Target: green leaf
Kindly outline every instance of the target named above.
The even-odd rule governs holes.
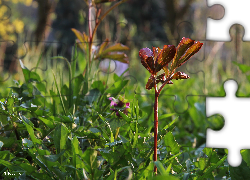
[[[60,179],[65,179],[66,175],[67,177],[68,172],[63,172],[57,167],[52,167],[53,171],[58,177]]]
[[[202,170],[204,170],[206,166],[207,157],[206,159],[204,158],[199,158],[199,161],[198,159],[196,163],[195,161],[195,165]]]
[[[14,110],[14,98],[13,97],[9,97],[7,100],[7,107],[10,115],[11,114],[12,114]]]
[[[79,154],[79,142],[76,136],[74,136],[72,142],[73,147],[72,145],[73,149],[73,150],[75,154]]]
[[[238,63],[235,61],[233,61],[233,64],[237,65],[242,72],[245,73],[248,71],[250,71],[250,66],[243,64]]]
[[[114,86],[109,87],[106,92],[106,93],[110,93],[112,95],[110,96],[115,96],[119,94],[124,87],[126,86],[129,81],[130,80],[120,80],[116,82],[112,85]]]
[[[4,144],[4,147],[12,147],[14,143],[16,140],[16,138],[14,137],[6,137],[0,136],[0,142],[1,140]],[[10,127],[13,128],[13,127],[14,126]]]
[[[226,155],[221,159],[214,165],[208,168],[203,175],[198,178],[198,180],[202,180],[206,178],[209,178],[211,173],[212,173],[213,169],[214,170],[223,163],[225,163],[223,162],[227,159],[227,155]]]
[[[89,104],[93,104],[93,102],[94,102],[98,99],[101,94],[99,90],[96,88],[95,89],[91,89],[88,94],[83,98],[86,100],[88,100]]]
[[[237,167],[235,167],[229,166],[230,175],[232,180],[245,180],[250,179],[250,168],[248,167],[246,162],[244,161],[242,161],[241,165]]]
[[[93,89],[97,89],[102,93],[104,93],[104,89],[105,89],[103,84],[102,81],[94,81],[91,86]]]
[[[38,74],[27,69],[22,69],[23,73],[26,83],[34,81],[41,82],[40,76]]]
[[[168,124],[164,127],[163,126],[162,131],[165,131],[175,123],[178,119],[178,117],[173,120]],[[168,115],[173,115],[171,114],[165,114]],[[175,114],[174,112],[173,114]],[[163,116],[164,116],[164,115],[163,114]]]
[[[49,120],[42,117],[38,117],[38,119],[44,122],[48,127],[52,129],[52,127],[53,129],[55,125],[54,124],[52,120]]]
[[[97,168],[97,160],[96,162],[97,155],[97,151],[93,149],[89,148],[82,154],[82,158],[85,163],[85,168],[84,168],[87,172],[91,174],[90,177],[91,175],[90,179],[94,179],[94,175],[95,175],[94,173]]]
[[[157,119],[160,120],[165,119],[172,116],[176,114],[177,113],[172,113],[170,114],[166,114],[162,115]],[[173,121],[171,122],[173,123],[177,120]],[[162,128],[165,129],[167,128]]]
[[[89,67],[87,64],[86,68],[86,72],[84,78],[84,83],[83,88],[82,95],[84,95],[88,92],[89,88],[88,82],[89,83],[88,81],[90,80],[88,80],[89,72],[88,73],[89,69],[88,71]]]
[[[121,115],[123,119],[127,121],[127,123],[130,123],[134,121],[135,120],[131,118],[119,110],[118,109],[118,113]]]
[[[26,123],[24,119],[22,117],[22,120],[24,123],[26,127],[31,139],[34,144],[36,143],[41,144],[41,140],[36,138],[34,134],[34,131],[32,127],[27,123]]]
[[[66,145],[66,142],[68,138],[68,135],[69,131],[67,127],[62,123],[61,124],[57,124],[57,125],[54,132],[54,142],[55,146],[60,153],[60,150],[65,149]]]
[[[13,159],[14,158],[16,157],[9,151],[0,151],[0,159],[9,161]]]
[[[80,74],[76,77],[74,79],[74,86],[73,90],[74,96],[76,96],[80,94],[80,91],[82,88],[84,80],[84,78],[82,74],[83,73]]]
[[[154,163],[157,167],[157,168],[159,171],[161,175],[167,174],[166,173],[165,169],[160,161],[154,161]]]
[[[248,167],[250,167],[250,150],[246,149],[247,150],[241,150],[241,154],[244,161],[247,163]]]
[[[58,122],[69,123],[73,123],[74,122],[72,118],[68,117],[69,116],[60,115],[60,121]]]
[[[36,84],[36,88],[41,92],[47,93],[46,92],[46,86],[43,84],[45,83],[39,82]]]
[[[126,143],[130,141],[128,140],[124,137],[121,135],[118,136],[121,138],[121,139],[123,143]]]
[[[120,77],[115,73],[114,72],[113,79],[116,83],[116,81],[121,81],[122,80],[121,77]]]
[[[168,147],[170,147],[169,151],[174,152],[172,153],[176,154],[180,152],[180,147],[178,143],[176,142],[174,137],[172,133],[173,132],[169,132],[165,135],[164,140],[165,144],[168,150]]]
[[[59,154],[51,155],[43,155],[43,158],[47,161],[55,162],[66,152],[64,151],[60,152]]]
[[[59,95],[61,104],[63,109],[64,114],[66,115],[66,111],[62,97],[61,92],[60,92],[58,84],[54,73],[52,69],[53,74],[56,87]]]
[[[167,172],[164,174],[169,174],[172,166],[172,163],[170,163],[165,172]]]
[[[64,100],[66,96],[67,100],[68,99],[70,94],[70,92],[68,87],[65,83],[61,88],[61,93]]]
[[[139,119],[139,110],[138,99],[136,99],[135,105],[136,117],[137,122]]]
[[[110,125],[101,114],[98,114],[101,119],[102,119],[104,123],[106,123],[110,130],[110,135],[111,133],[110,138],[110,143],[113,143],[114,142],[114,138],[112,130],[110,126]]]

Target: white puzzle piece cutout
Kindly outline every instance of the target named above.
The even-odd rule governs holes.
[[[239,24],[243,26],[245,31],[243,39],[243,41],[250,41],[250,22],[249,24],[250,11],[249,9],[250,1],[248,0],[207,0],[207,4],[208,6],[212,6],[216,4],[222,5],[225,9],[225,13],[222,19],[218,20],[210,19],[212,18],[207,18],[207,25],[206,38],[207,40],[222,41],[231,41],[229,31],[232,25],[237,24]]]
[[[224,88],[226,93],[226,97],[206,97],[206,113],[207,117],[215,114],[219,114],[223,116],[225,121],[225,125],[221,130],[217,131],[212,130],[207,128],[206,147],[213,148],[228,148],[228,163],[232,166],[238,166],[241,164],[242,158],[239,150],[246,149],[250,149],[250,140],[249,142],[250,132],[249,128],[250,126],[250,98],[238,97],[235,96],[238,87],[237,83],[233,80],[229,80],[224,83]]]

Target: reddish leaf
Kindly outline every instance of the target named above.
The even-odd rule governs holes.
[[[100,46],[98,54],[99,57],[101,55],[104,49],[105,48],[106,48],[109,42],[109,39],[106,39]]]
[[[175,80],[182,79],[186,79],[190,78],[188,75],[182,72],[179,71],[177,72],[173,75],[172,79],[177,79]]]
[[[128,47],[123,45],[119,43],[118,43],[107,48],[106,48],[109,42],[109,41],[107,38],[100,46],[98,53],[95,57],[95,59],[106,59],[104,58],[116,60],[124,63],[128,63],[127,55],[124,53],[119,51],[121,51],[129,50],[129,48]]]
[[[164,73],[165,71],[165,76],[166,78],[169,77],[170,74],[168,73],[170,73],[168,67],[168,65],[167,65],[163,67]]]
[[[166,79],[165,73],[162,74],[156,77],[156,84],[160,83],[159,82],[163,83],[167,80]],[[173,84],[173,82],[172,81],[168,81],[167,85],[168,84]]]
[[[78,39],[77,42],[80,48],[86,51],[87,51],[87,44],[89,39],[88,37],[84,32],[82,33],[79,31],[73,28],[70,30],[72,30]]]
[[[171,70],[175,69],[175,67],[176,69],[179,63],[179,59],[183,56],[184,53],[185,55],[186,50],[193,45],[195,41],[188,38],[183,37],[179,44],[178,45],[176,49],[176,52],[175,56],[171,65]]]
[[[155,72],[157,73],[159,71],[165,66],[174,58],[176,51],[175,46],[173,45],[164,45],[163,49],[159,52],[157,59],[158,64],[157,64]]]
[[[153,86],[154,88],[154,84],[153,75],[151,75],[148,80],[147,84],[146,85],[146,89],[150,90],[150,88],[151,90]]]
[[[103,53],[104,54],[111,52],[118,51],[125,51],[130,49],[126,46],[119,43],[118,43],[116,44],[115,44],[111,46],[106,49],[105,50]]]
[[[128,56],[124,53],[121,53],[117,52],[119,53],[109,54],[105,54],[101,56],[101,59],[105,59],[105,58],[119,61],[123,63],[127,63],[128,64],[129,63],[127,57]]]
[[[150,88],[151,90],[153,86],[154,87],[153,75],[151,75],[149,79],[148,80],[148,81],[146,85],[146,89],[150,90]],[[162,74],[156,77],[156,84],[160,83],[158,82],[164,83],[166,80],[165,73]],[[172,83],[174,82],[170,81],[166,84],[174,84]]]
[[[76,37],[81,41],[79,42],[84,42],[83,34],[79,31],[73,28],[71,30],[75,33]]]
[[[200,43],[198,40],[198,42],[194,42],[196,43],[194,44],[189,48],[188,49],[183,56],[179,59],[179,63],[178,63],[177,67],[179,67],[183,64],[189,59],[196,53],[200,50],[203,44],[204,43]]]
[[[153,52],[154,60],[156,60],[158,55],[161,50],[158,46],[158,48],[155,47],[152,47]]]
[[[140,55],[142,65],[152,74],[153,74],[154,66],[152,66],[153,62],[153,52],[148,48],[144,48],[140,50],[139,53],[139,57]]]
[[[158,82],[164,83],[165,79],[166,81],[165,74],[165,73],[162,74],[156,77],[156,84],[160,83]]]

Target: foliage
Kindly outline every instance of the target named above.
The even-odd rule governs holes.
[[[159,83],[160,81],[163,84],[159,91],[160,91],[165,84],[173,84],[171,80],[174,79],[178,80],[179,79],[187,79],[190,77],[187,75],[179,71],[175,73],[176,68],[180,67],[182,65],[192,56],[199,51],[203,44],[204,43],[196,42],[188,38],[183,37],[176,49],[174,45],[164,45],[163,49],[153,47],[153,52],[148,48],[144,48],[139,51],[139,57],[140,55],[142,65],[151,73],[151,75],[147,83],[146,88],[146,89],[150,90],[154,85]],[[162,69],[166,72],[162,74],[156,77],[155,78],[156,74]],[[168,67],[168,63],[172,60],[170,70]]]
[[[138,85],[137,89],[139,94],[134,93],[135,88],[124,78],[113,73],[113,83],[108,84],[109,76],[99,79],[95,76],[91,77],[91,69],[82,74],[82,66],[79,75],[76,70],[76,59],[82,64],[90,64],[85,68],[91,67],[91,61],[109,58],[127,62],[124,51],[129,48],[120,44],[108,46],[108,40],[99,46],[98,51],[92,51],[93,47],[89,40],[90,36],[73,29],[80,43],[77,43],[86,55],[86,59],[76,55],[75,49],[71,61],[64,57],[58,56],[50,59],[60,59],[66,62],[69,72],[68,83],[62,80],[58,81],[56,74],[52,71],[55,89],[53,86],[47,91],[47,84],[37,72],[24,66],[24,62],[20,61],[25,82],[15,81],[15,86],[11,87],[8,97],[0,99],[0,176],[4,179],[118,179],[180,179],[184,180],[193,179],[231,179],[238,178],[247,179],[249,168],[249,150],[242,150],[242,156],[244,161],[240,167],[234,168],[228,165],[226,161],[227,156],[225,150],[205,148],[205,130],[208,126],[219,130],[223,124],[219,118],[213,117],[207,120],[205,116],[205,100],[199,97],[193,97],[189,99],[190,106],[188,111],[182,114],[174,113],[173,103],[175,99],[167,97],[162,90],[162,96],[159,102],[159,114],[163,114],[159,117],[158,146],[158,161],[153,161],[153,147],[154,143],[153,130],[154,125],[152,121],[153,115],[152,103],[154,99],[150,96],[140,96],[144,88]],[[179,65],[185,62],[193,52],[183,45],[184,49],[180,48],[180,52],[190,52],[178,57],[178,50],[174,53],[172,45],[162,49],[171,52],[170,59],[162,53],[159,57],[163,57],[164,61],[156,57],[156,66],[147,68],[156,74],[159,70],[164,67],[164,74],[159,76],[156,84],[171,76],[174,80],[189,77],[182,72],[174,72]],[[187,81],[176,81],[174,87],[168,90],[168,94],[185,89],[195,91],[193,79]],[[174,58],[173,64],[166,69],[166,62],[170,62]],[[154,166],[157,167],[159,175],[154,176]],[[106,0],[94,0],[96,4],[106,2]],[[158,48],[154,48],[153,53],[157,52],[163,52]],[[177,97],[176,102],[182,102],[179,97]],[[156,87],[150,83],[148,87]],[[177,52],[176,58],[172,55]],[[184,106],[180,103],[180,107]]]
[[[153,149],[153,138],[151,132],[151,126],[147,126],[148,111],[139,105],[141,96],[134,96],[133,101],[117,96],[124,89],[132,89],[128,85],[128,81],[114,74],[114,86],[105,87],[99,79],[94,81],[86,94],[82,92],[86,90],[81,87],[85,80],[81,73],[71,85],[74,89],[66,85],[58,86],[57,91],[50,90],[51,95],[56,94],[56,91],[72,93],[74,97],[65,95],[51,96],[50,102],[42,96],[45,84],[41,83],[41,77],[35,72],[30,71],[21,63],[25,80],[23,84],[16,83],[7,99],[1,99],[1,106],[0,110],[1,118],[1,176],[6,178],[17,177],[21,178],[50,179],[152,179],[162,178],[181,179],[195,178],[201,176],[208,178],[218,174],[217,169],[226,173],[228,166],[223,166],[224,158],[220,159],[216,152],[211,149],[202,147],[196,150],[190,147],[184,147],[177,143],[174,136],[175,132],[175,124],[181,119],[174,114],[163,115],[160,119],[169,119],[159,129],[159,161],[152,163]],[[113,108],[115,102],[129,103],[128,112],[122,112],[118,107],[119,117],[109,107]],[[160,173],[157,177],[153,177],[153,169],[155,164],[158,168]],[[5,175],[9,173],[14,175]]]
[[[77,38],[77,43],[80,48],[85,51],[86,55],[88,55],[88,61],[89,67],[91,67],[92,59],[97,60],[110,59],[119,61],[124,63],[128,63],[127,56],[126,54],[121,51],[125,51],[130,49],[129,48],[119,43],[112,45],[114,46],[107,47],[108,43],[109,43],[109,39],[107,39],[98,47],[94,47],[93,44],[96,32],[98,27],[104,18],[106,17],[109,12],[122,3],[126,1],[127,0],[122,0],[118,2],[111,7],[100,17],[101,13],[101,9],[100,8],[97,12],[97,8],[96,6],[97,4],[112,1],[112,0],[97,1],[89,0],[90,1],[85,0],[88,6],[89,14],[88,24],[89,30],[89,36],[88,34],[87,36],[85,32],[82,33],[77,30],[73,28],[72,29],[78,39]],[[93,53],[93,49],[97,49],[98,50],[94,50],[94,56],[92,55]],[[87,71],[89,70],[86,68],[83,74]]]
[[[193,55],[199,51],[203,44],[204,43],[196,42],[188,38],[183,37],[176,49],[174,45],[164,45],[163,49],[153,47],[153,52],[148,48],[144,48],[139,51],[139,57],[140,55],[142,65],[149,71],[151,75],[146,85],[146,89],[150,90],[153,86],[155,90],[154,114],[154,162],[158,161],[157,160],[157,145],[158,137],[157,139],[158,129],[158,98],[163,87],[167,84],[173,84],[172,79],[188,79],[189,76],[179,71],[175,73],[176,68],[180,67],[183,64]],[[156,77],[157,73],[162,69],[166,72]],[[162,85],[158,91],[157,84],[161,81]],[[173,59],[170,69],[168,69],[168,64]],[[157,167],[155,164],[154,173],[157,174]]]

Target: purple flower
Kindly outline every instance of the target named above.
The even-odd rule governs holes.
[[[124,101],[124,99],[120,100],[117,100],[112,97],[109,97],[111,98],[107,98],[111,101],[110,106],[114,106],[109,110],[112,111],[116,112],[116,115],[119,117],[121,117],[118,111],[119,108],[119,111],[120,110],[125,114],[127,115],[128,113],[128,109],[127,111],[128,107],[129,109],[130,103],[126,103],[122,101]],[[116,108],[118,108],[117,110]]]
[[[126,107],[124,108],[129,108],[130,104],[131,103],[126,103]]]
[[[110,106],[114,106],[112,105],[117,106],[117,104],[114,100],[113,102],[113,98],[111,97],[108,99],[112,101],[111,102]]]

